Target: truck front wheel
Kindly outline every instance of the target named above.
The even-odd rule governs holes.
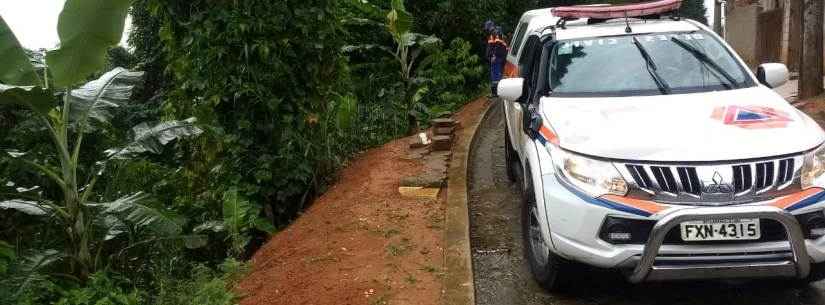
[[[568,278],[571,274],[569,270],[573,263],[566,260],[552,253],[550,247],[544,239],[541,233],[541,227],[539,223],[538,212],[529,165],[529,163],[524,175],[524,184],[522,198],[522,230],[524,250],[532,273],[537,282],[544,288],[549,291],[558,291],[564,288],[562,285],[569,284]]]

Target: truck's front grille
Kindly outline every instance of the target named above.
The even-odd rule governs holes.
[[[755,188],[758,192],[762,190],[773,185],[774,171],[773,162],[761,162],[756,164],[756,184]]]
[[[639,192],[631,192],[631,196],[674,204],[718,205],[744,203],[769,199],[798,189],[799,176],[803,155],[746,162],[673,164],[661,163],[642,164],[638,163],[617,163],[617,167],[631,184],[631,189]]]
[[[701,182],[698,177],[695,167],[677,167],[677,171],[682,185],[682,189],[687,193],[697,195],[701,195]]]
[[[788,159],[784,159],[779,161],[779,169],[778,173],[777,184],[782,184],[786,183],[792,179],[793,179],[794,167],[794,162],[795,164],[793,157]]]
[[[658,184],[661,191],[673,193],[677,193],[679,189],[676,183],[674,176],[671,171],[669,167],[651,166],[650,168]]]
[[[734,187],[736,194],[750,189],[753,187],[752,170],[750,165],[734,165],[733,168],[733,175]]]
[[[627,166],[628,170],[633,178],[636,182],[638,186],[644,188],[649,188],[647,189],[654,187],[649,176],[643,166],[639,165],[632,165],[628,164]]]

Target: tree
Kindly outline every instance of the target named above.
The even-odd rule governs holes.
[[[695,20],[704,24],[707,24],[706,11],[703,0],[683,0],[682,5],[680,9],[680,14],[684,17]]]
[[[148,197],[143,193],[129,194],[111,202],[97,202],[95,185],[108,163],[132,158],[141,153],[158,152],[162,146],[175,140],[200,134],[201,130],[193,125],[194,120],[162,122],[154,127],[144,123],[134,127],[134,137],[125,145],[107,150],[85,175],[81,155],[85,137],[113,119],[112,109],[122,106],[130,100],[132,90],[141,79],[143,73],[117,68],[82,86],[77,86],[105,67],[107,51],[120,40],[130,0],[67,0],[58,20],[58,32],[61,43],[60,48],[48,51],[41,77],[14,35],[0,16],[0,52],[5,60],[0,65],[0,105],[14,105],[27,108],[42,129],[47,131],[52,142],[51,156],[44,158],[23,150],[8,150],[5,157],[26,165],[60,190],[59,195],[21,193],[0,202],[0,209],[17,211],[28,215],[50,217],[48,224],[58,226],[64,233],[62,251],[46,250],[30,257],[39,257],[36,268],[52,263],[61,262],[77,280],[84,281],[100,266],[104,243],[120,235],[131,234],[135,228],[158,232],[158,235],[177,236],[181,233],[179,225],[167,215],[142,204]],[[187,242],[192,245],[206,243],[192,239]]]
[[[802,48],[800,64],[799,98],[803,99],[817,96],[823,92],[823,19],[825,16],[823,13],[823,0],[797,0],[804,1],[804,5],[802,17],[803,19]]]
[[[789,37],[788,46],[787,65],[790,71],[799,71],[800,66],[802,43],[802,38],[801,36],[803,24],[803,17],[802,17],[804,9],[802,0],[792,0],[788,2],[789,10]]]

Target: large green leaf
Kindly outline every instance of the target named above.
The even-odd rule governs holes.
[[[106,55],[109,48],[115,45],[121,40],[130,0],[67,0],[58,20],[58,33],[61,43],[59,49],[49,51],[47,55],[47,61],[55,86],[62,88],[66,88],[83,81],[106,65]]]
[[[4,210],[9,209],[16,210],[25,214],[36,216],[41,216],[49,214],[52,210],[50,206],[38,202],[19,199],[13,199],[0,202],[0,209]]]
[[[104,237],[104,241],[109,241],[129,232],[128,224],[121,219],[113,215],[106,215],[101,218],[99,224],[105,229],[106,233]]]
[[[39,78],[27,55],[14,34],[0,15],[0,59],[0,83],[15,85],[41,85]]]
[[[196,249],[204,247],[208,244],[208,237],[201,235],[185,235],[180,237],[184,246],[189,249]]]
[[[130,100],[134,87],[139,84],[143,79],[143,72],[133,72],[123,68],[115,68],[94,81],[89,82],[77,89],[71,91],[69,98],[71,102],[71,107],[70,118],[74,124],[87,125],[90,119],[103,123],[108,122],[113,116],[110,110],[120,107]]]
[[[0,84],[0,105],[21,105],[29,108],[38,114],[46,117],[55,106],[54,102],[55,100],[50,90],[44,89],[40,87],[26,86],[11,86]]]
[[[335,110],[336,112],[336,123],[340,130],[349,132],[352,127],[354,122],[357,118],[358,115],[357,110],[357,99],[352,96],[344,96],[339,99],[339,103]]]
[[[145,123],[139,124],[133,128],[133,132],[134,136],[131,142],[120,148],[106,150],[107,156],[111,159],[129,159],[141,153],[160,153],[163,146],[175,140],[194,137],[201,134],[203,131],[194,125],[195,119],[191,118],[186,120],[164,122],[154,126],[150,126]]]
[[[237,188],[232,188],[223,194],[223,211],[224,223],[229,230],[231,234],[239,234],[246,228],[250,226],[247,220],[253,212],[254,208],[249,201],[242,197],[238,192]]]
[[[101,204],[105,207],[104,214],[114,215],[119,219],[137,229],[146,229],[161,235],[170,236],[175,236],[181,234],[182,229],[174,217],[166,214],[158,210],[142,204],[147,200],[149,196],[143,193],[137,193],[123,197],[112,202]],[[117,226],[117,222],[109,222]]]
[[[210,231],[215,233],[224,232],[226,229],[225,225],[223,221],[211,220],[213,221],[208,221],[201,224],[197,226],[193,229],[193,232],[198,233],[207,232],[205,231]]]
[[[389,30],[397,40],[403,35],[411,30],[413,23],[413,19],[412,15],[408,12],[406,10],[403,3],[403,0],[392,0],[392,7],[391,11],[387,15],[387,23]]]

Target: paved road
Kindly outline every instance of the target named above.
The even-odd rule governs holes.
[[[476,300],[478,305],[526,304],[661,304],[734,305],[738,304],[759,305],[806,304],[825,304],[825,281],[800,289],[785,288],[777,282],[718,281],[658,284],[630,285],[613,272],[601,270],[587,270],[582,273],[583,280],[577,282],[574,289],[564,294],[548,294],[534,283],[523,256],[520,234],[519,202],[516,187],[508,184],[505,173],[503,145],[504,141],[502,113],[501,108],[494,105],[492,112],[478,129],[478,140],[473,148],[470,161],[470,177],[469,188],[470,196],[471,238],[475,279]]]

